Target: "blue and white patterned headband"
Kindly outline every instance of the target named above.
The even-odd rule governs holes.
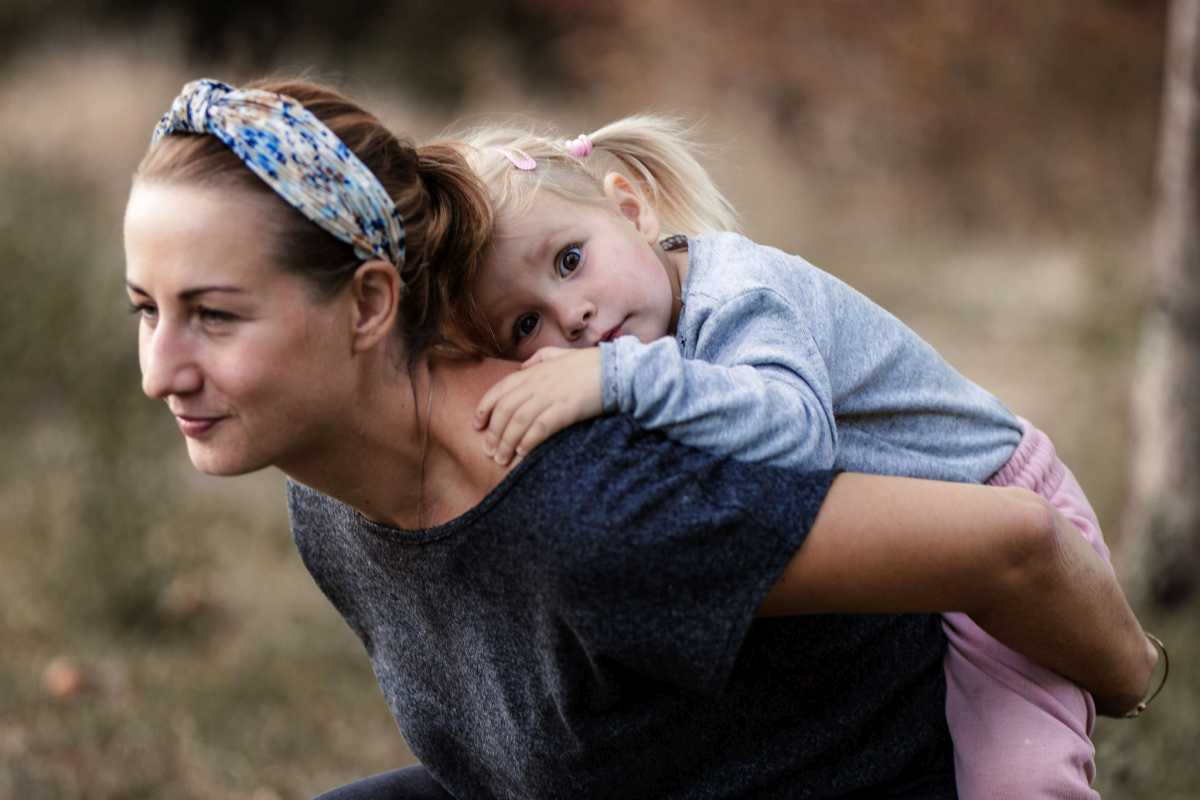
[[[364,260],[383,259],[399,267],[404,266],[405,236],[402,216],[378,179],[328,127],[291,97],[259,90],[240,90],[219,81],[202,79],[187,83],[153,132],[152,143],[173,132],[209,134],[220,140],[280,196],[321,228],[354,247],[356,255]]]

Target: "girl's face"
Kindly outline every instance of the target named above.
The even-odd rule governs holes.
[[[350,348],[344,303],[316,301],[304,279],[284,271],[269,258],[266,238],[272,228],[268,200],[243,191],[137,183],[131,194],[124,221],[128,295],[138,319],[139,358],[144,393],[165,402],[185,437],[191,462],[204,473],[223,475],[240,474],[273,464],[285,468],[301,459],[319,457],[332,442],[338,408],[354,378],[347,374]]]
[[[476,288],[476,297],[506,356],[524,360],[543,346],[588,347],[629,334],[646,343],[670,333],[678,278],[671,280],[671,267],[657,246],[658,224],[650,208],[629,197],[610,198],[606,205],[572,202],[547,191],[539,192],[529,212],[519,219],[501,220],[486,264]]]

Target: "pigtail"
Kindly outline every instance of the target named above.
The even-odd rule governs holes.
[[[591,134],[569,139],[550,129],[518,122],[480,127],[455,135],[469,162],[486,185],[496,213],[520,215],[528,211],[537,192],[544,189],[574,200],[592,202],[601,197],[604,175],[616,170],[633,182],[657,211],[666,233],[697,234],[738,229],[736,213],[697,158],[701,149],[686,126],[671,118],[653,115],[635,115],[610,123]],[[535,166],[525,166],[527,157]]]
[[[717,187],[706,169],[700,164],[695,155],[700,149],[688,128],[676,120],[655,115],[634,115],[608,124],[587,136],[594,151],[582,160],[606,153],[622,167],[621,171],[639,186],[660,217],[667,232],[693,234],[737,229],[736,211]]]
[[[684,125],[665,117],[639,114],[611,123],[590,134],[568,139],[552,129],[519,121],[483,126],[449,135],[485,188],[493,212],[486,229],[489,237],[497,219],[503,225],[530,212],[540,191],[547,191],[571,201],[602,206],[609,202],[604,190],[604,177],[612,171],[624,175],[655,209],[663,234],[695,234],[737,230],[736,213],[695,156],[700,149]],[[447,304],[442,304],[443,329],[463,343],[466,353],[500,356],[502,350],[475,301],[475,284],[486,243],[481,248],[439,259],[443,264],[466,264],[470,267],[454,267],[463,281],[446,290]]]

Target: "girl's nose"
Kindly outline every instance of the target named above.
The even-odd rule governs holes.
[[[197,391],[202,383],[201,371],[187,345],[186,337],[170,329],[169,325],[161,324],[154,330],[143,333],[139,350],[143,392],[151,398],[164,399],[171,395],[185,395]]]
[[[592,303],[584,302],[576,306],[568,316],[564,327],[568,340],[575,341],[587,330],[589,324],[594,317],[596,309]]]

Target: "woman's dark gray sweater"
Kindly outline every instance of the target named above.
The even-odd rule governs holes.
[[[444,526],[415,532],[370,523],[353,509],[296,483],[288,486],[294,540],[312,576],[364,643],[391,711],[415,754],[441,784],[460,798],[713,798],[954,797],[952,751],[944,720],[943,637],[938,617],[845,615],[755,619],[756,610],[811,528],[832,476],[797,473],[714,457],[641,430],[625,417],[609,417],[569,428],[535,450],[475,508]]]

